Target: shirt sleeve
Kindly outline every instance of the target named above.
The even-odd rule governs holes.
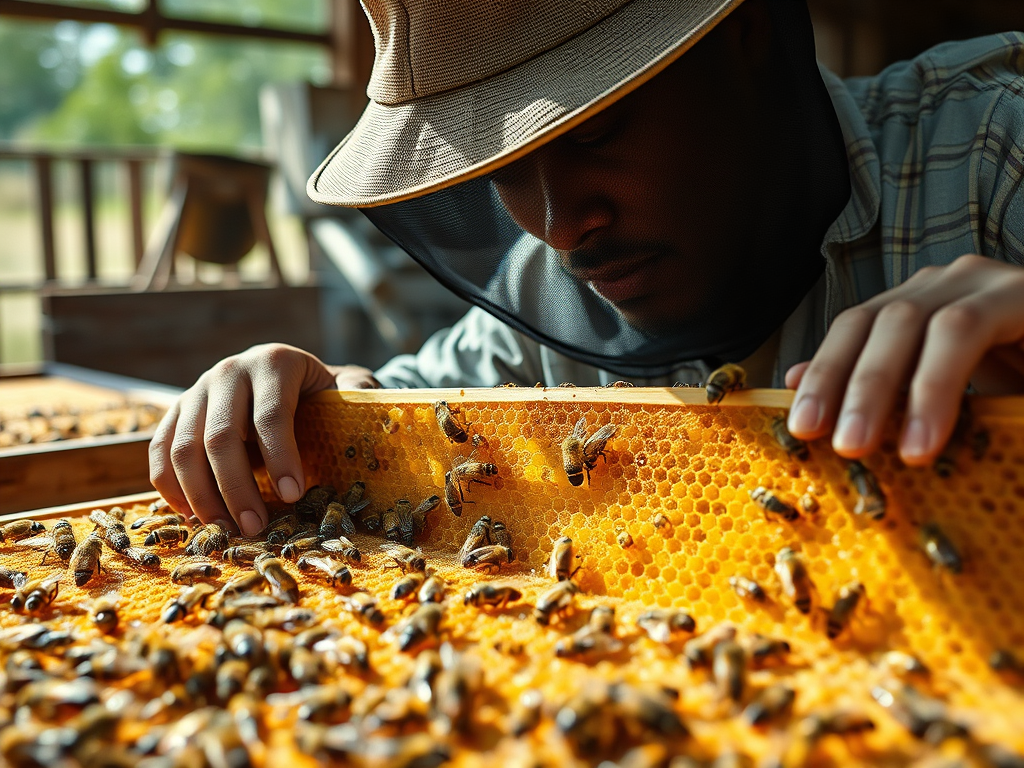
[[[977,178],[981,218],[980,225],[984,255],[1024,266],[1024,189],[1021,184],[1024,177],[1024,78],[1017,77],[1015,87],[1006,87],[993,109],[979,157]]]
[[[454,387],[489,387],[508,382],[529,386],[542,379],[539,345],[479,308],[473,308],[454,326],[439,331],[429,338],[416,354],[398,355],[374,373],[384,387],[393,388]]]

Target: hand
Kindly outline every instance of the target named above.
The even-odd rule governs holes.
[[[944,447],[953,430],[964,391],[969,382],[982,394],[1008,394],[1024,392],[1024,268],[969,254],[944,267],[929,267],[918,271],[904,283],[838,315],[814,358],[787,371],[786,386],[797,389],[787,425],[795,436],[806,440],[820,438],[835,429],[832,439],[834,451],[847,458],[859,458],[877,449],[900,392],[909,385],[909,396],[899,447],[901,457],[907,465],[922,466],[932,463]]]
[[[311,354],[283,344],[264,344],[223,360],[201,376],[194,386],[182,394],[160,422],[149,447],[151,483],[178,513],[191,514],[205,522],[218,522],[230,531],[240,530],[247,535],[255,535],[267,525],[268,514],[254,478],[245,443],[253,437],[279,497],[288,504],[300,499],[304,491],[304,477],[292,426],[299,397],[327,389],[362,389],[380,387],[368,369],[355,366],[328,367]]]

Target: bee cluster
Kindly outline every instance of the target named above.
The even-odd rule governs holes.
[[[775,412],[728,417],[758,429],[756,438],[723,442],[751,463],[762,450],[791,477],[808,470],[814,484],[786,485],[781,473],[729,471],[735,483],[697,479],[731,504],[695,520],[660,501],[625,515],[619,505],[595,518],[550,512],[568,494],[604,494],[611,479],[624,486],[622,454],[633,445],[633,463],[657,484],[662,438],[640,432],[622,410],[585,419],[571,411],[548,431],[550,478],[533,458],[522,468],[508,444],[538,450],[515,425],[502,429],[442,401],[430,404],[424,442],[409,441],[410,457],[439,457],[435,474],[403,475],[387,440],[407,440],[409,417],[369,410],[365,422],[384,424],[385,440],[342,434],[335,455],[360,471],[333,475],[277,514],[260,536],[248,539],[182,518],[166,507],[95,510],[87,520],[15,521],[0,530],[0,629],[0,761],[14,766],[140,766],[144,768],[242,768],[276,761],[413,768],[477,760],[492,764],[670,767],[754,765],[791,766],[956,759],[967,765],[1022,766],[1022,732],[1009,726],[1024,703],[1024,664],[1017,644],[970,638],[990,655],[988,667],[959,676],[958,659],[916,640],[915,616],[937,610],[892,572],[876,572],[857,535],[884,549],[877,532],[902,520],[900,488],[878,463],[847,463],[792,438]],[[983,571],[972,540],[930,513],[902,543],[897,567],[954,594],[972,588]],[[518,496],[517,475],[535,471],[538,498]],[[964,633],[935,612],[932,621],[967,646]],[[847,559],[830,554],[825,542],[845,541]],[[692,420],[694,435],[707,428],[709,407]],[[631,595],[618,588],[635,573]],[[991,700],[963,698],[978,689]],[[677,553],[691,570],[675,569]]]
[[[35,408],[22,413],[6,412],[0,419],[0,448],[37,443],[49,443],[86,437],[143,432],[152,429],[163,415],[165,409],[152,404],[121,402],[98,408],[85,408],[63,407],[48,409]]]

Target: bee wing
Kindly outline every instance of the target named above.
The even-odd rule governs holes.
[[[585,442],[584,447],[585,451],[593,445],[602,445],[614,435],[617,430],[617,425],[613,424],[608,424],[602,427],[589,438]]]
[[[582,441],[586,436],[587,422],[585,416],[581,416],[574,426],[570,436]]]
[[[53,538],[48,534],[44,534],[21,540],[18,544],[21,546],[26,546],[37,549],[46,549],[53,545]]]

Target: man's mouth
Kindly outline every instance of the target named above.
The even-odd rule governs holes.
[[[643,297],[653,292],[659,280],[654,268],[659,254],[652,253],[641,258],[607,264],[594,269],[573,270],[577,278],[590,284],[594,290],[611,303],[616,304]]]

